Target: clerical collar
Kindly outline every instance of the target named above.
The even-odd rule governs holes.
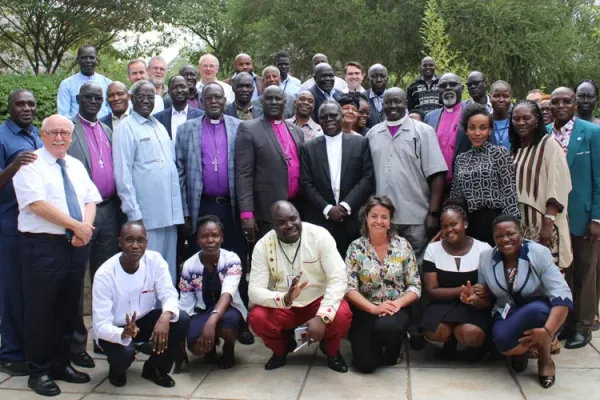
[[[277,125],[281,124],[283,121],[284,120],[271,120],[271,122]]]
[[[401,126],[404,121],[406,117],[404,117],[396,121],[390,121],[386,119],[386,121],[385,121],[387,126]]]
[[[218,119],[212,119],[211,117],[210,122],[213,125],[217,125],[221,123],[223,119],[222,118],[217,120]]]
[[[81,122],[92,127],[95,127],[98,123],[98,121],[94,122],[89,121],[82,117],[81,114],[78,114],[79,119],[80,117]]]
[[[337,139],[343,137],[343,131],[340,131],[338,134],[331,136],[324,134],[326,140],[332,140]]]

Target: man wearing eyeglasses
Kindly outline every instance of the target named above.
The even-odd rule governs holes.
[[[28,386],[42,396],[54,396],[60,394],[60,389],[54,381],[61,380],[71,383],[85,383],[90,381],[89,375],[75,370],[70,363],[70,342],[74,327],[77,322],[88,244],[92,237],[97,204],[103,200],[82,163],[67,154],[72,139],[73,123],[62,115],[53,115],[43,121],[40,136],[44,146],[35,151],[36,159],[29,164],[22,166],[13,179],[14,188],[19,207],[18,228],[20,234],[19,251],[22,265],[27,266],[23,271],[23,287],[25,303],[25,350],[30,372]]]
[[[568,213],[574,260],[571,268],[566,269],[566,278],[573,294],[574,308],[566,322],[562,337],[567,339],[565,349],[574,349],[584,347],[592,340],[591,329],[598,308],[596,283],[598,252],[598,241],[600,241],[600,127],[590,122],[575,117],[577,106],[574,90],[560,86],[551,93],[550,107],[555,121],[546,127],[563,148],[567,158],[572,181],[572,190],[569,194],[568,205]]]
[[[485,76],[481,72],[477,71],[472,71],[467,78],[466,84],[469,94],[474,102],[478,103],[482,105],[486,106],[487,111],[491,114],[493,113],[493,109],[490,96],[487,93],[487,84]]]
[[[232,86],[224,82],[217,79],[217,75],[219,71],[219,61],[213,54],[204,54],[199,61],[198,69],[200,77],[200,79],[196,86],[199,93],[201,93],[204,86],[211,82],[215,82],[221,85],[225,92],[226,100],[226,104],[234,103],[235,97]]]

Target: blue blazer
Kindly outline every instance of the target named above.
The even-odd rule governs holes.
[[[585,236],[588,224],[593,219],[600,219],[600,126],[576,117],[567,150],[567,162],[569,167],[572,183],[572,188],[568,200],[568,211],[570,230],[574,236]],[[548,133],[552,135],[552,123],[546,126]]]
[[[172,107],[168,107],[168,108],[153,115],[166,129],[169,136],[172,140],[171,124],[172,118]],[[192,120],[190,119],[198,118],[204,115],[204,111],[193,107],[188,106],[187,116],[187,120]]]
[[[113,131],[113,129],[112,112],[101,118],[99,118],[99,121],[110,128],[111,131]]]
[[[184,217],[190,217],[194,232],[196,229],[196,222],[199,215],[200,205],[203,189],[202,158],[201,150],[202,142],[202,126],[205,116],[189,120],[178,128],[175,146],[176,162],[179,178]],[[236,202],[235,173],[235,146],[237,131],[240,123],[239,119],[228,116],[224,116],[227,135],[228,157],[228,176],[232,210],[234,216],[238,215]]]
[[[314,104],[315,106],[312,115],[312,120],[318,123],[319,119],[318,118],[318,112],[320,107],[327,99],[326,97],[317,86],[315,83],[309,90],[313,96],[315,101]],[[344,93],[334,88],[331,92],[336,102]]]

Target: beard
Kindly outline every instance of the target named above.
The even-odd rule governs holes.
[[[457,97],[455,93],[453,91],[452,93],[448,93],[443,96],[442,99],[444,106],[450,108],[457,104]]]
[[[156,78],[152,77],[150,77],[150,81],[155,87],[159,87],[163,85],[164,85],[165,79]]]

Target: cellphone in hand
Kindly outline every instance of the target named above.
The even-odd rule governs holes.
[[[308,339],[307,337],[308,327],[304,326],[299,326],[301,327],[297,327],[294,331],[295,339],[298,344],[302,344],[302,343],[307,341]]]

